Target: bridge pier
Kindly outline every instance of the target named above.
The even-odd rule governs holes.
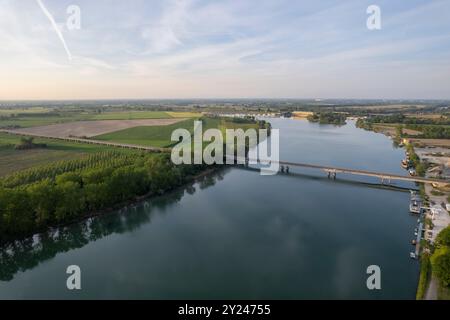
[[[335,180],[336,178],[336,171],[332,170],[326,170],[328,179],[332,179]]]

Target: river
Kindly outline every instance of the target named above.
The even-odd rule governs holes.
[[[321,171],[290,169],[295,175],[261,176],[257,171],[235,168],[227,168],[164,196],[150,199],[138,205],[22,241],[0,251],[0,299],[47,298],[70,299],[118,298],[131,299],[408,299],[414,299],[418,278],[418,262],[409,258],[417,218],[408,213],[409,192],[381,188],[367,183],[380,182],[374,178],[338,175],[336,180],[329,180]],[[280,159],[284,160],[403,174],[400,164],[405,150],[395,148],[390,140],[383,135],[358,129],[353,121],[342,127],[314,124],[304,120],[270,119],[273,128],[280,128]],[[69,291],[66,287],[66,267],[77,264],[81,269],[81,290]],[[381,269],[381,290],[368,290],[366,284],[368,265],[378,265]],[[397,186],[412,187],[408,182]]]

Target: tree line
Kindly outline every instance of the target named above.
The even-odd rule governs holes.
[[[442,115],[441,117],[437,118],[420,118],[416,117],[406,116],[400,113],[388,115],[371,115],[366,118],[365,121],[371,123],[383,123],[390,124],[397,123],[401,124],[420,125],[450,125],[450,119],[447,117]]]
[[[0,184],[0,243],[27,236],[52,226],[59,225],[85,217],[94,212],[100,211],[145,195],[160,194],[184,184],[193,176],[205,169],[206,165],[186,165],[174,166],[170,160],[170,154],[163,153],[159,154],[137,153],[130,154],[100,153],[84,159],[65,161],[41,168],[25,171],[6,178]],[[114,154],[116,158],[106,158]]]
[[[440,281],[441,285],[450,290],[450,225],[440,232],[436,238],[434,251],[430,259],[431,262],[433,275]]]
[[[310,115],[306,118],[311,122],[317,122],[321,124],[345,125],[347,116],[343,113],[329,112],[317,112]]]

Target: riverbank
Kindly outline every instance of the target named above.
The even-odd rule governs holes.
[[[85,214],[79,215],[73,219],[67,220],[61,223],[51,224],[53,225],[37,228],[32,232],[20,235],[2,242],[0,242],[0,248],[14,242],[23,240],[47,232],[79,223],[90,218],[93,218],[109,214],[118,210],[124,209],[135,206],[139,203],[156,196],[160,196],[164,194],[172,192],[185,186],[196,182],[200,179],[214,173],[222,168],[218,166],[212,166],[214,167],[209,167],[203,170],[199,173],[195,175],[185,177],[185,181],[180,185],[175,185],[164,190],[164,192],[157,192],[151,191],[143,195],[135,196],[130,199],[114,204],[101,210],[89,211],[87,210]]]
[[[448,211],[449,205],[450,189],[448,185],[442,186],[424,184],[421,188],[421,194],[426,207],[424,214],[424,222],[425,229],[423,243],[423,248],[421,254],[421,270],[417,296],[417,299],[433,300],[448,299],[448,289],[442,288],[438,281],[433,274],[430,257],[434,250],[434,245],[437,235],[444,229],[450,225],[450,215]],[[425,177],[437,177],[442,176],[442,173],[448,170],[449,159],[446,151],[439,147],[426,147],[426,148],[415,146],[414,151],[423,167],[427,168],[425,171]]]
[[[450,225],[450,216],[448,212],[450,195],[450,185],[426,184],[421,183],[419,186],[419,193],[422,199],[422,206],[425,208],[421,219],[424,226],[424,234],[420,244],[420,251],[419,255],[420,271],[416,294],[416,300],[430,299],[428,300],[444,299],[448,299],[448,289],[442,288],[439,283],[433,275],[430,259],[433,252],[433,248],[436,237],[443,229]],[[402,138],[402,134],[410,135],[414,135],[418,133],[403,128],[401,131],[398,127],[392,125],[374,124],[368,125],[362,120],[357,122],[360,128],[371,131],[383,134],[388,137],[399,147],[405,147],[405,154],[408,164],[414,168],[415,173],[426,178],[450,179],[450,150],[448,146],[449,139],[444,143],[434,144],[434,139],[421,139],[421,144],[417,143],[416,139]]]
[[[276,299],[414,299],[418,275],[418,265],[409,260],[410,238],[417,219],[407,213],[408,192],[396,192],[375,186],[368,187],[364,183],[376,183],[377,179],[362,177],[347,183],[343,175],[331,181],[321,172],[291,168],[290,175],[262,176],[258,173],[226,166],[223,172],[200,178],[200,182],[121,210],[89,219],[57,231],[17,243],[1,255],[0,270],[4,280],[0,282],[0,298],[61,299],[79,298],[84,299],[212,299],[240,298]],[[272,125],[283,133],[280,137],[284,160],[350,167],[365,164],[366,169],[399,174],[403,172],[398,164],[402,157],[401,149],[394,149],[385,137],[357,129],[350,120],[347,126],[320,125],[287,119],[271,119]],[[83,275],[83,290],[76,292],[67,290],[65,286],[67,280],[66,267],[72,264],[80,265]],[[366,290],[367,266],[375,263],[382,267],[383,290]],[[296,171],[317,176],[309,179],[291,177]]]

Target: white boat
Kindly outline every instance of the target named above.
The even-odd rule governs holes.
[[[413,213],[420,214],[421,212],[421,202],[417,201],[411,201],[409,208],[411,213]]]
[[[422,201],[420,197],[415,191],[411,191],[411,195],[410,206],[409,205],[410,212],[419,214],[421,213]]]

